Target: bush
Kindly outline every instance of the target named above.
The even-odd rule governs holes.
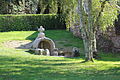
[[[61,15],[49,14],[26,14],[22,15],[0,15],[0,30],[1,32],[6,31],[19,31],[23,30],[21,31],[32,30],[37,30],[38,27],[42,25],[43,27],[44,25],[45,29],[65,29],[65,23],[64,19]]]

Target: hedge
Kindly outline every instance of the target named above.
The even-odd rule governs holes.
[[[23,14],[25,15],[0,15],[0,32],[7,31],[19,31],[38,30],[36,29],[40,27],[38,26],[42,26],[41,25],[45,27],[45,29],[65,29],[65,24],[64,17],[60,15],[50,14],[25,14],[27,15]]]

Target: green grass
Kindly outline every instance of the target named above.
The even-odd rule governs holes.
[[[73,58],[55,57],[49,56],[43,56],[31,54],[27,52],[25,51],[27,50],[8,48],[4,47],[2,43],[5,41],[18,40],[34,40],[37,35],[37,32],[31,31],[18,31],[14,32],[6,32],[0,33],[0,80],[120,80],[120,55],[106,54],[100,53],[101,59],[95,61],[94,63],[90,62],[83,63],[81,62],[85,60],[84,59],[83,57]],[[79,39],[72,36],[72,34],[66,31],[58,30],[48,30],[45,35],[51,38],[56,42],[58,43],[57,47],[67,45],[67,47],[76,46],[83,50],[83,47],[82,40]]]

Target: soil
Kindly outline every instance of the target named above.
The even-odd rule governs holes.
[[[11,48],[22,49],[30,49],[30,48],[32,44],[32,42],[28,40],[21,41],[15,40],[11,41],[8,41],[3,43],[5,47]]]

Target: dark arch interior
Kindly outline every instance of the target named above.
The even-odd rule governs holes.
[[[49,42],[47,41],[41,41],[38,46],[38,48],[43,49],[49,49],[50,53],[51,51],[51,46]]]

